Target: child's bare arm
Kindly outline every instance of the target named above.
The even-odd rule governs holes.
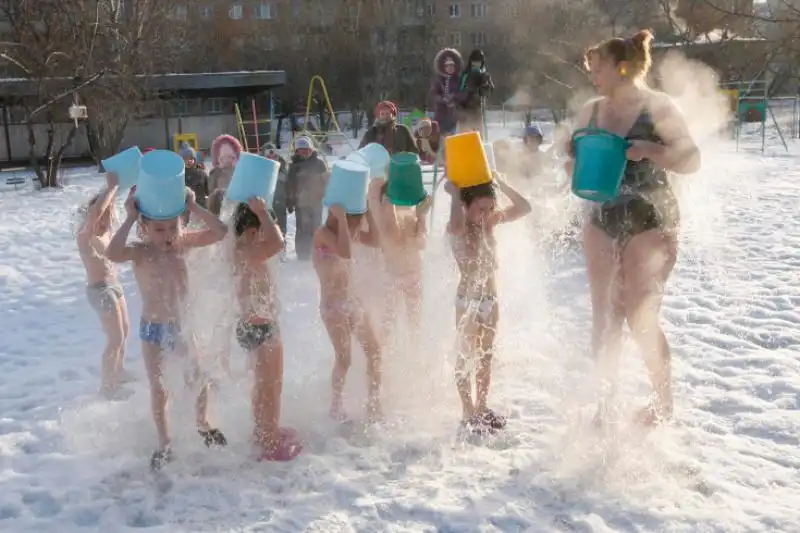
[[[503,180],[499,174],[495,173],[495,182],[499,188],[511,201],[511,205],[500,211],[497,215],[496,224],[511,222],[519,219],[529,214],[532,209],[528,200]]]
[[[83,239],[90,238],[93,233],[93,229],[97,221],[110,207],[118,191],[118,179],[115,173],[106,174],[107,186],[98,196],[94,203],[89,208],[83,225],[78,234],[78,238]]]
[[[211,245],[222,240],[228,232],[228,226],[212,213],[196,203],[195,195],[191,190],[187,194],[187,207],[190,212],[195,215],[206,225],[206,229],[185,232],[182,239],[182,245],[187,248],[200,247]]]
[[[424,201],[417,206],[416,213],[415,238],[417,249],[422,250],[426,247],[427,241],[427,217],[432,205],[432,196],[428,196]]]
[[[342,258],[349,259],[352,257],[351,248],[351,241],[350,234],[347,222],[346,213],[341,206],[335,205],[330,208],[330,213],[336,218],[338,227],[337,235],[326,228],[322,228],[326,231],[321,232],[320,236],[326,246],[332,249]]]
[[[255,213],[259,220],[261,228],[261,237],[253,248],[249,257],[251,261],[258,263],[262,263],[282,251],[284,247],[284,239],[281,231],[276,221],[272,219],[267,210],[264,200],[259,198],[254,198],[249,200],[248,204],[251,210]]]
[[[465,230],[465,219],[463,207],[463,204],[460,198],[457,186],[448,180],[444,186],[446,191],[451,197],[451,203],[450,216],[447,229],[450,234],[455,235],[462,235]]]
[[[368,210],[366,214],[368,229],[366,232],[362,231],[359,232],[359,242],[364,245],[374,248],[378,248],[380,245],[380,233],[378,229],[376,221],[371,210]]]
[[[381,179],[376,179],[371,182],[368,195],[369,211],[382,237],[393,242],[398,242],[400,238],[400,231],[396,216],[396,212],[393,205],[386,205],[382,202],[383,198],[385,180]]]
[[[130,231],[138,219],[139,215],[134,196],[134,187],[129,193],[125,203],[125,208],[127,215],[126,219],[114,235],[111,240],[106,250],[106,257],[113,262],[119,263],[136,260],[141,249],[140,246],[128,246],[127,241]]]

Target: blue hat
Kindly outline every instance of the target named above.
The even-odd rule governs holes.
[[[541,129],[538,125],[531,125],[527,127],[526,126],[523,137],[526,138],[533,137],[537,136],[543,139],[544,137],[543,133]]]
[[[181,148],[180,154],[183,159],[191,158],[189,159],[196,159],[196,153],[194,149],[190,146],[188,144],[184,144]]]

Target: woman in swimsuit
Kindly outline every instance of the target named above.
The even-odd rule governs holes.
[[[386,180],[376,179],[371,182],[369,194],[370,209],[374,212],[377,225],[380,230],[381,250],[383,255],[386,272],[389,278],[386,292],[385,313],[383,319],[384,339],[388,338],[397,318],[398,300],[402,299],[405,303],[409,326],[414,334],[418,333],[422,300],[422,252],[425,248],[427,240],[427,231],[426,220],[432,204],[430,195],[414,208],[396,207],[386,199]]]
[[[456,382],[462,405],[462,418],[460,430],[466,436],[470,434],[483,435],[505,427],[505,419],[488,408],[487,401],[491,378],[491,365],[499,313],[495,274],[497,266],[496,260],[494,230],[496,226],[520,219],[531,212],[530,203],[496,174],[494,182],[465,188],[460,190],[451,182],[446,182],[445,189],[452,197],[450,218],[448,226],[453,251],[460,273],[456,299],[456,318],[459,340],[459,352],[456,368]],[[511,200],[511,205],[502,209],[497,209],[496,188]],[[473,401],[469,366],[475,366],[475,401]]]
[[[332,394],[330,416],[339,421],[348,420],[343,408],[342,392],[351,361],[351,338],[354,333],[367,358],[368,390],[367,416],[370,422],[378,421],[382,415],[380,397],[381,383],[380,346],[363,305],[358,299],[352,286],[351,246],[353,241],[375,248],[379,245],[374,223],[368,211],[367,216],[369,227],[367,232],[360,230],[364,215],[347,215],[341,207],[335,205],[330,208],[325,224],[316,230],[313,241],[313,264],[320,283],[320,314],[330,338],[335,352],[335,361],[332,373]]]
[[[676,262],[679,224],[678,204],[668,181],[668,172],[687,174],[699,171],[701,161],[700,152],[691,137],[681,113],[668,96],[645,87],[644,80],[651,65],[651,33],[642,30],[629,39],[613,38],[587,51],[584,61],[600,97],[588,103],[578,116],[576,128],[597,127],[625,137],[631,143],[626,153],[627,161],[619,197],[612,201],[593,206],[584,229],[584,242],[593,311],[593,346],[604,391],[598,410],[598,422],[602,421],[615,390],[623,322],[627,320],[631,332],[643,353],[654,391],[653,399],[638,415],[639,422],[650,425],[671,417],[673,408],[671,385],[670,350],[659,320],[664,286]]]

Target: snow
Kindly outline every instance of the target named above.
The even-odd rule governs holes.
[[[310,441],[304,453],[291,464],[254,463],[249,457],[249,380],[243,353],[233,352],[234,378],[221,378],[212,400],[212,415],[232,444],[224,451],[207,451],[193,432],[192,400],[175,379],[171,418],[178,458],[164,474],[169,483],[151,478],[147,462],[156,442],[138,339],[130,337],[125,365],[139,376],[127,401],[105,402],[96,397],[103,340],[100,327],[84,296],[84,276],[74,243],[75,211],[103,182],[88,169],[72,171],[64,191],[3,190],[0,194],[0,316],[0,531],[27,532],[323,532],[800,532],[800,488],[798,448],[800,379],[800,178],[795,157],[780,152],[760,155],[760,139],[748,138],[738,154],[729,143],[708,149],[703,172],[681,184],[684,226],[680,262],[669,285],[663,316],[673,352],[677,423],[644,435],[627,426],[603,437],[588,430],[593,394],[588,343],[590,305],[579,246],[556,247],[539,239],[532,222],[500,230],[501,321],[491,404],[509,415],[509,438],[491,447],[464,447],[453,442],[460,411],[452,377],[454,268],[442,232],[447,202],[437,202],[425,271],[424,339],[411,351],[400,344],[386,354],[386,430],[344,435],[326,420],[332,351],[318,317],[318,287],[311,266],[293,261],[278,265],[286,361],[283,420]],[[641,406],[648,387],[637,349],[625,348],[624,409]],[[198,293],[195,328],[213,326],[217,316],[202,313],[225,306],[213,283]],[[357,352],[348,382],[349,407],[356,412],[365,396],[363,358]],[[141,301],[128,267],[120,269],[135,333]],[[213,252],[193,258],[193,276],[214,275]]]

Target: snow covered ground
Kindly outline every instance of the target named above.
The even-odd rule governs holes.
[[[191,401],[176,378],[171,417],[178,457],[161,480],[153,480],[147,464],[155,442],[138,338],[130,336],[126,363],[139,377],[128,400],[110,403],[95,398],[103,334],[84,296],[84,277],[72,236],[76,207],[102,185],[102,177],[75,170],[65,191],[5,190],[0,197],[0,531],[21,532],[306,532],[769,532],[800,532],[800,415],[800,174],[796,158],[776,150],[766,156],[724,145],[708,152],[703,172],[682,182],[684,232],[679,266],[669,286],[664,317],[673,348],[677,424],[643,435],[627,427],[601,437],[588,428],[592,400],[591,361],[588,353],[589,309],[585,273],[577,247],[542,244],[532,221],[500,230],[502,311],[492,404],[509,416],[509,438],[488,447],[464,447],[453,442],[460,409],[452,381],[454,269],[442,232],[446,202],[438,202],[427,259],[424,340],[411,351],[399,344],[386,354],[386,430],[344,435],[326,420],[332,350],[318,318],[318,285],[310,266],[292,261],[278,266],[286,356],[284,423],[298,429],[309,442],[306,452],[291,464],[254,463],[248,458],[249,386],[243,353],[233,352],[234,378],[220,379],[211,411],[232,444],[224,451],[207,451],[193,432]],[[641,361],[633,345],[626,352],[625,409],[640,407],[647,389]],[[200,335],[227,301],[213,286],[198,297],[192,313]],[[349,379],[350,407],[356,411],[364,397],[364,362],[358,353]],[[135,333],[141,303],[128,267],[121,270]],[[194,258],[194,276],[215,275],[213,253],[201,252]],[[554,215],[549,223],[554,229],[569,217]],[[758,139],[749,139],[744,148],[759,148]],[[209,371],[221,376],[208,356]]]

